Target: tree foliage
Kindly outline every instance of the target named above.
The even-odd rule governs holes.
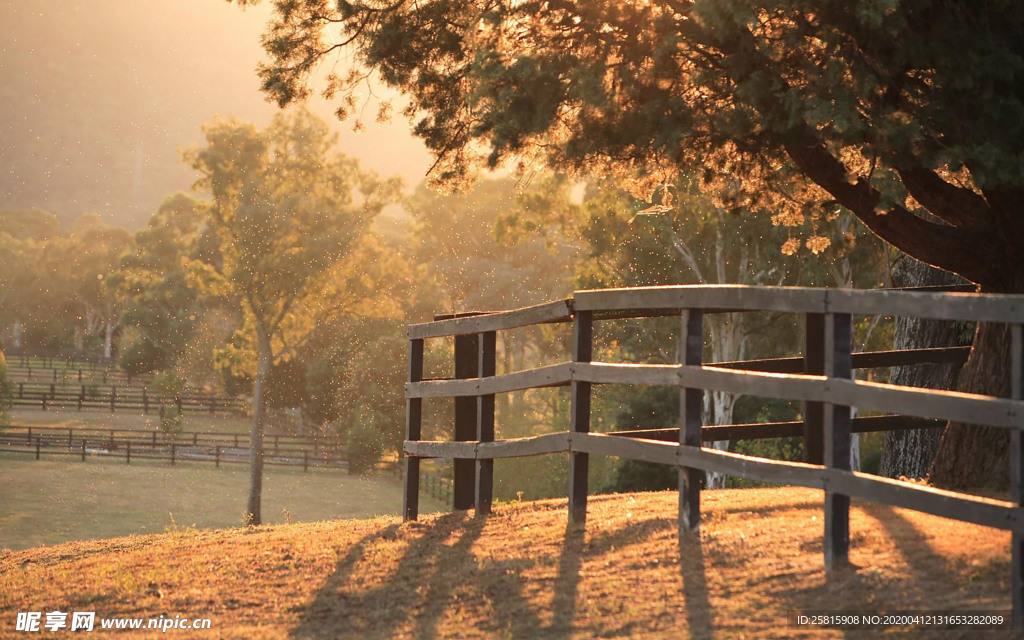
[[[523,2],[338,0],[279,0],[264,42],[271,60],[259,70],[268,95],[283,105],[307,96],[311,74],[326,56],[351,43],[359,66],[349,76],[331,76],[324,93],[341,95],[340,115],[351,114],[364,77],[371,74],[408,95],[417,133],[438,156],[437,178],[459,181],[480,165],[495,166],[512,157],[528,164],[541,160],[560,169],[599,168],[623,175],[642,173],[644,194],[679,170],[704,177],[703,189],[724,206],[771,210],[778,224],[798,223],[843,205],[877,234],[913,256],[996,290],[1020,290],[1022,279],[1020,202],[1024,187],[1024,105],[1019,80],[1024,67],[1024,8],[1013,2],[808,3],[803,0],[762,2],[713,0],[595,3],[538,0]],[[933,222],[914,214],[920,206],[939,218]]]

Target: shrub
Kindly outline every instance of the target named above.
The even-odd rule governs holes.
[[[350,427],[348,436],[347,453],[350,473],[362,473],[373,469],[383,453],[386,445],[386,436],[376,427],[375,420],[362,418]]]

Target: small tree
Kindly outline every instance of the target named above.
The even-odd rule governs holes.
[[[201,175],[195,186],[210,193],[213,199],[206,208],[207,222],[217,233],[220,257],[212,262],[192,261],[191,277],[204,293],[215,295],[239,311],[244,319],[230,346],[221,351],[222,363],[253,378],[250,491],[246,510],[248,523],[260,524],[263,458],[263,428],[265,385],[272,366],[292,357],[318,326],[338,315],[351,301],[344,279],[335,276],[362,232],[399,189],[396,181],[383,182],[359,168],[357,161],[331,152],[336,139],[325,123],[304,109],[277,116],[266,130],[234,120],[218,120],[205,128],[207,146],[189,151],[187,158]]]

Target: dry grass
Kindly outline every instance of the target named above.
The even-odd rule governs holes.
[[[429,516],[405,525],[396,518],[179,533],[80,543],[9,553],[0,558],[0,634],[12,634],[15,612],[27,610],[94,610],[100,615],[213,617],[213,628],[205,637],[189,632],[187,637],[320,638],[579,637],[705,638],[876,637],[878,632],[801,631],[787,628],[788,609],[1009,609],[1009,534],[892,508],[855,503],[852,511],[853,567],[825,575],[822,564],[821,492],[785,488],[705,492],[705,517],[699,538],[676,536],[676,493],[592,496],[586,528],[566,526],[565,501],[502,504],[486,519],[462,513]],[[933,637],[978,637],[978,632],[944,632]],[[130,637],[147,637],[147,631],[134,631]]]

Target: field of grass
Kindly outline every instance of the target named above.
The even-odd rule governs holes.
[[[248,492],[248,468],[244,465],[225,465],[218,469],[207,463],[181,463],[173,467],[164,462],[134,460],[131,466],[111,460],[88,459],[83,463],[76,458],[38,461],[4,457],[0,463],[0,548],[20,549],[68,541],[162,532],[176,528],[221,528],[241,525]],[[314,470],[304,473],[300,467],[268,467],[264,477],[263,516],[267,523],[318,521],[339,518],[360,518],[401,513],[402,491],[399,479],[388,476],[372,477],[352,476],[341,470]],[[444,506],[424,495],[420,500],[426,510],[443,510]]]
[[[822,565],[822,492],[783,488],[705,491],[705,515],[699,536],[677,534],[677,493],[592,496],[586,526],[567,526],[566,500],[502,503],[486,518],[462,512],[429,516],[404,525],[398,517],[215,531],[194,531],[66,545],[0,555],[0,635],[12,630],[17,611],[96,611],[97,618],[113,616],[212,618],[212,630],[187,634],[199,638],[675,638],[875,638],[881,632],[791,628],[789,610],[990,610],[1005,614],[1009,607],[1009,534],[907,511],[853,502],[851,567],[826,573]],[[989,637],[979,632],[917,631],[913,638]],[[158,631],[137,631],[132,638],[165,637]],[[891,629],[887,637],[908,635],[908,629]]]
[[[146,415],[139,412],[121,411],[114,413],[104,410],[75,411],[61,410],[44,411],[37,409],[27,410],[23,409],[10,412],[10,424],[20,426],[39,426],[69,428],[128,429],[150,431],[159,428],[160,420],[155,410]],[[243,416],[196,414],[186,414],[182,426],[182,430],[206,433],[217,432],[247,434],[251,426],[250,420]]]

